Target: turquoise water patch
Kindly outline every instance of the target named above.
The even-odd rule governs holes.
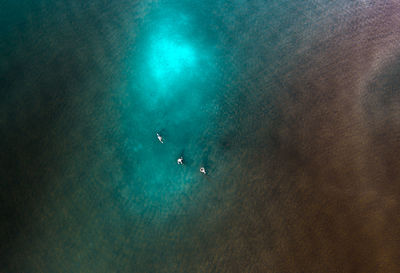
[[[171,9],[162,9],[148,16],[143,22],[135,51],[135,55],[133,59],[134,75],[134,83],[137,94],[146,106],[150,109],[155,110],[161,105],[165,105],[181,97],[185,93],[189,94],[194,97],[198,97],[197,93],[201,93],[205,89],[205,84],[209,85],[211,79],[215,70],[213,58],[214,52],[213,48],[206,44],[204,37],[201,39],[201,29],[192,17],[181,12]]]
[[[151,52],[150,51],[149,65],[152,75],[159,84],[167,83],[172,80],[176,80],[180,77],[190,74],[196,68],[196,53],[193,47],[181,39],[173,40],[167,37],[156,36],[152,39]]]
[[[158,6],[142,21],[136,39],[136,44],[132,49],[131,58],[127,58],[130,82],[124,102],[124,130],[128,139],[126,149],[127,156],[140,159],[126,168],[130,178],[121,190],[121,194],[126,202],[126,206],[131,213],[145,218],[157,211],[157,220],[166,219],[171,215],[177,215],[197,206],[193,200],[188,203],[187,197],[196,187],[201,188],[206,185],[206,178],[199,172],[199,168],[209,163],[208,156],[211,152],[208,147],[209,132],[216,132],[214,121],[218,111],[219,87],[222,83],[218,67],[218,48],[210,30],[204,28],[201,20],[191,13]],[[179,156],[184,156],[185,166],[179,166],[176,161]],[[164,139],[164,145],[157,140],[156,133],[160,133]]]

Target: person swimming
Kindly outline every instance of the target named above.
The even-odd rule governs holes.
[[[201,167],[200,170],[200,172],[204,174],[205,175],[206,175],[206,171],[204,167]]]
[[[182,156],[178,158],[177,161],[178,165],[183,165],[183,156]]]
[[[160,133],[157,133],[157,137],[160,142],[163,143],[163,138],[158,134]]]

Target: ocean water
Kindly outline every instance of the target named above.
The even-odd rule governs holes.
[[[394,1],[175,1],[66,1],[62,0],[6,1],[0,4],[1,32],[0,52],[2,181],[1,272],[377,272],[396,272],[400,270],[399,195],[399,104],[400,5]],[[175,162],[181,155],[184,159],[183,167]],[[164,143],[158,141],[156,133],[162,135]],[[207,175],[198,172],[204,165]]]

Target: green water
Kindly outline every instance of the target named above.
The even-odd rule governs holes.
[[[1,68],[6,77],[1,79],[10,92],[2,95],[4,108],[2,119],[6,124],[8,135],[4,149],[16,158],[10,159],[18,168],[10,168],[6,186],[13,195],[4,197],[8,201],[10,213],[15,215],[6,230],[10,233],[4,239],[6,272],[150,272],[174,271],[176,261],[173,255],[183,248],[193,255],[200,238],[193,239],[199,217],[208,213],[209,200],[215,198],[214,187],[223,185],[221,178],[222,162],[217,163],[223,156],[218,137],[224,133],[219,118],[224,93],[229,91],[224,73],[224,48],[218,47],[220,42],[217,33],[211,28],[212,22],[202,23],[208,11],[207,4],[160,4],[123,2],[113,3],[40,1],[21,3],[23,10],[10,2],[5,4],[10,14],[2,16],[8,20],[1,49],[6,59],[2,59]],[[180,155],[184,155],[185,166],[179,166],[176,161]],[[206,177],[198,171],[203,165],[210,174]],[[164,138],[164,144],[160,143],[155,135],[158,131]]]

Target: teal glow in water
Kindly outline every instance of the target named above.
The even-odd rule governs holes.
[[[215,113],[215,98],[217,93],[214,88],[217,77],[216,68],[215,49],[192,17],[170,9],[163,9],[159,14],[149,17],[148,23],[143,25],[142,35],[137,37],[138,45],[135,47],[133,93],[132,101],[136,102],[136,108],[131,107],[127,108],[127,114],[129,121],[127,130],[132,147],[132,155],[139,158],[132,168],[132,182],[127,183],[122,190],[123,195],[131,211],[138,215],[145,215],[150,211],[157,211],[160,220],[169,215],[181,212],[185,197],[205,179],[199,171],[200,165],[206,164],[208,160],[204,150],[204,141],[203,132],[210,130]],[[176,159],[183,154],[188,163],[183,166],[178,165]],[[165,144],[161,144],[156,137],[156,131],[165,135]]]
[[[140,86],[138,89],[145,105],[151,109],[159,111],[160,106],[169,104],[177,100],[183,100],[183,90],[190,91],[194,100],[199,96],[201,85],[207,78],[207,73],[210,73],[210,68],[206,64],[213,63],[207,59],[210,59],[211,51],[198,39],[198,35],[194,35],[196,29],[190,17],[172,11],[168,13],[175,13],[176,17],[164,16],[158,16],[154,19],[155,23],[146,31],[141,44],[143,55],[138,63],[138,82]]]
[[[159,39],[154,39],[152,47],[150,62],[150,67],[152,71],[153,76],[159,81],[168,81],[177,77],[183,75],[183,72],[187,72],[191,70],[195,67],[196,61],[196,55],[194,49],[188,44],[180,40],[173,40],[166,38]]]

